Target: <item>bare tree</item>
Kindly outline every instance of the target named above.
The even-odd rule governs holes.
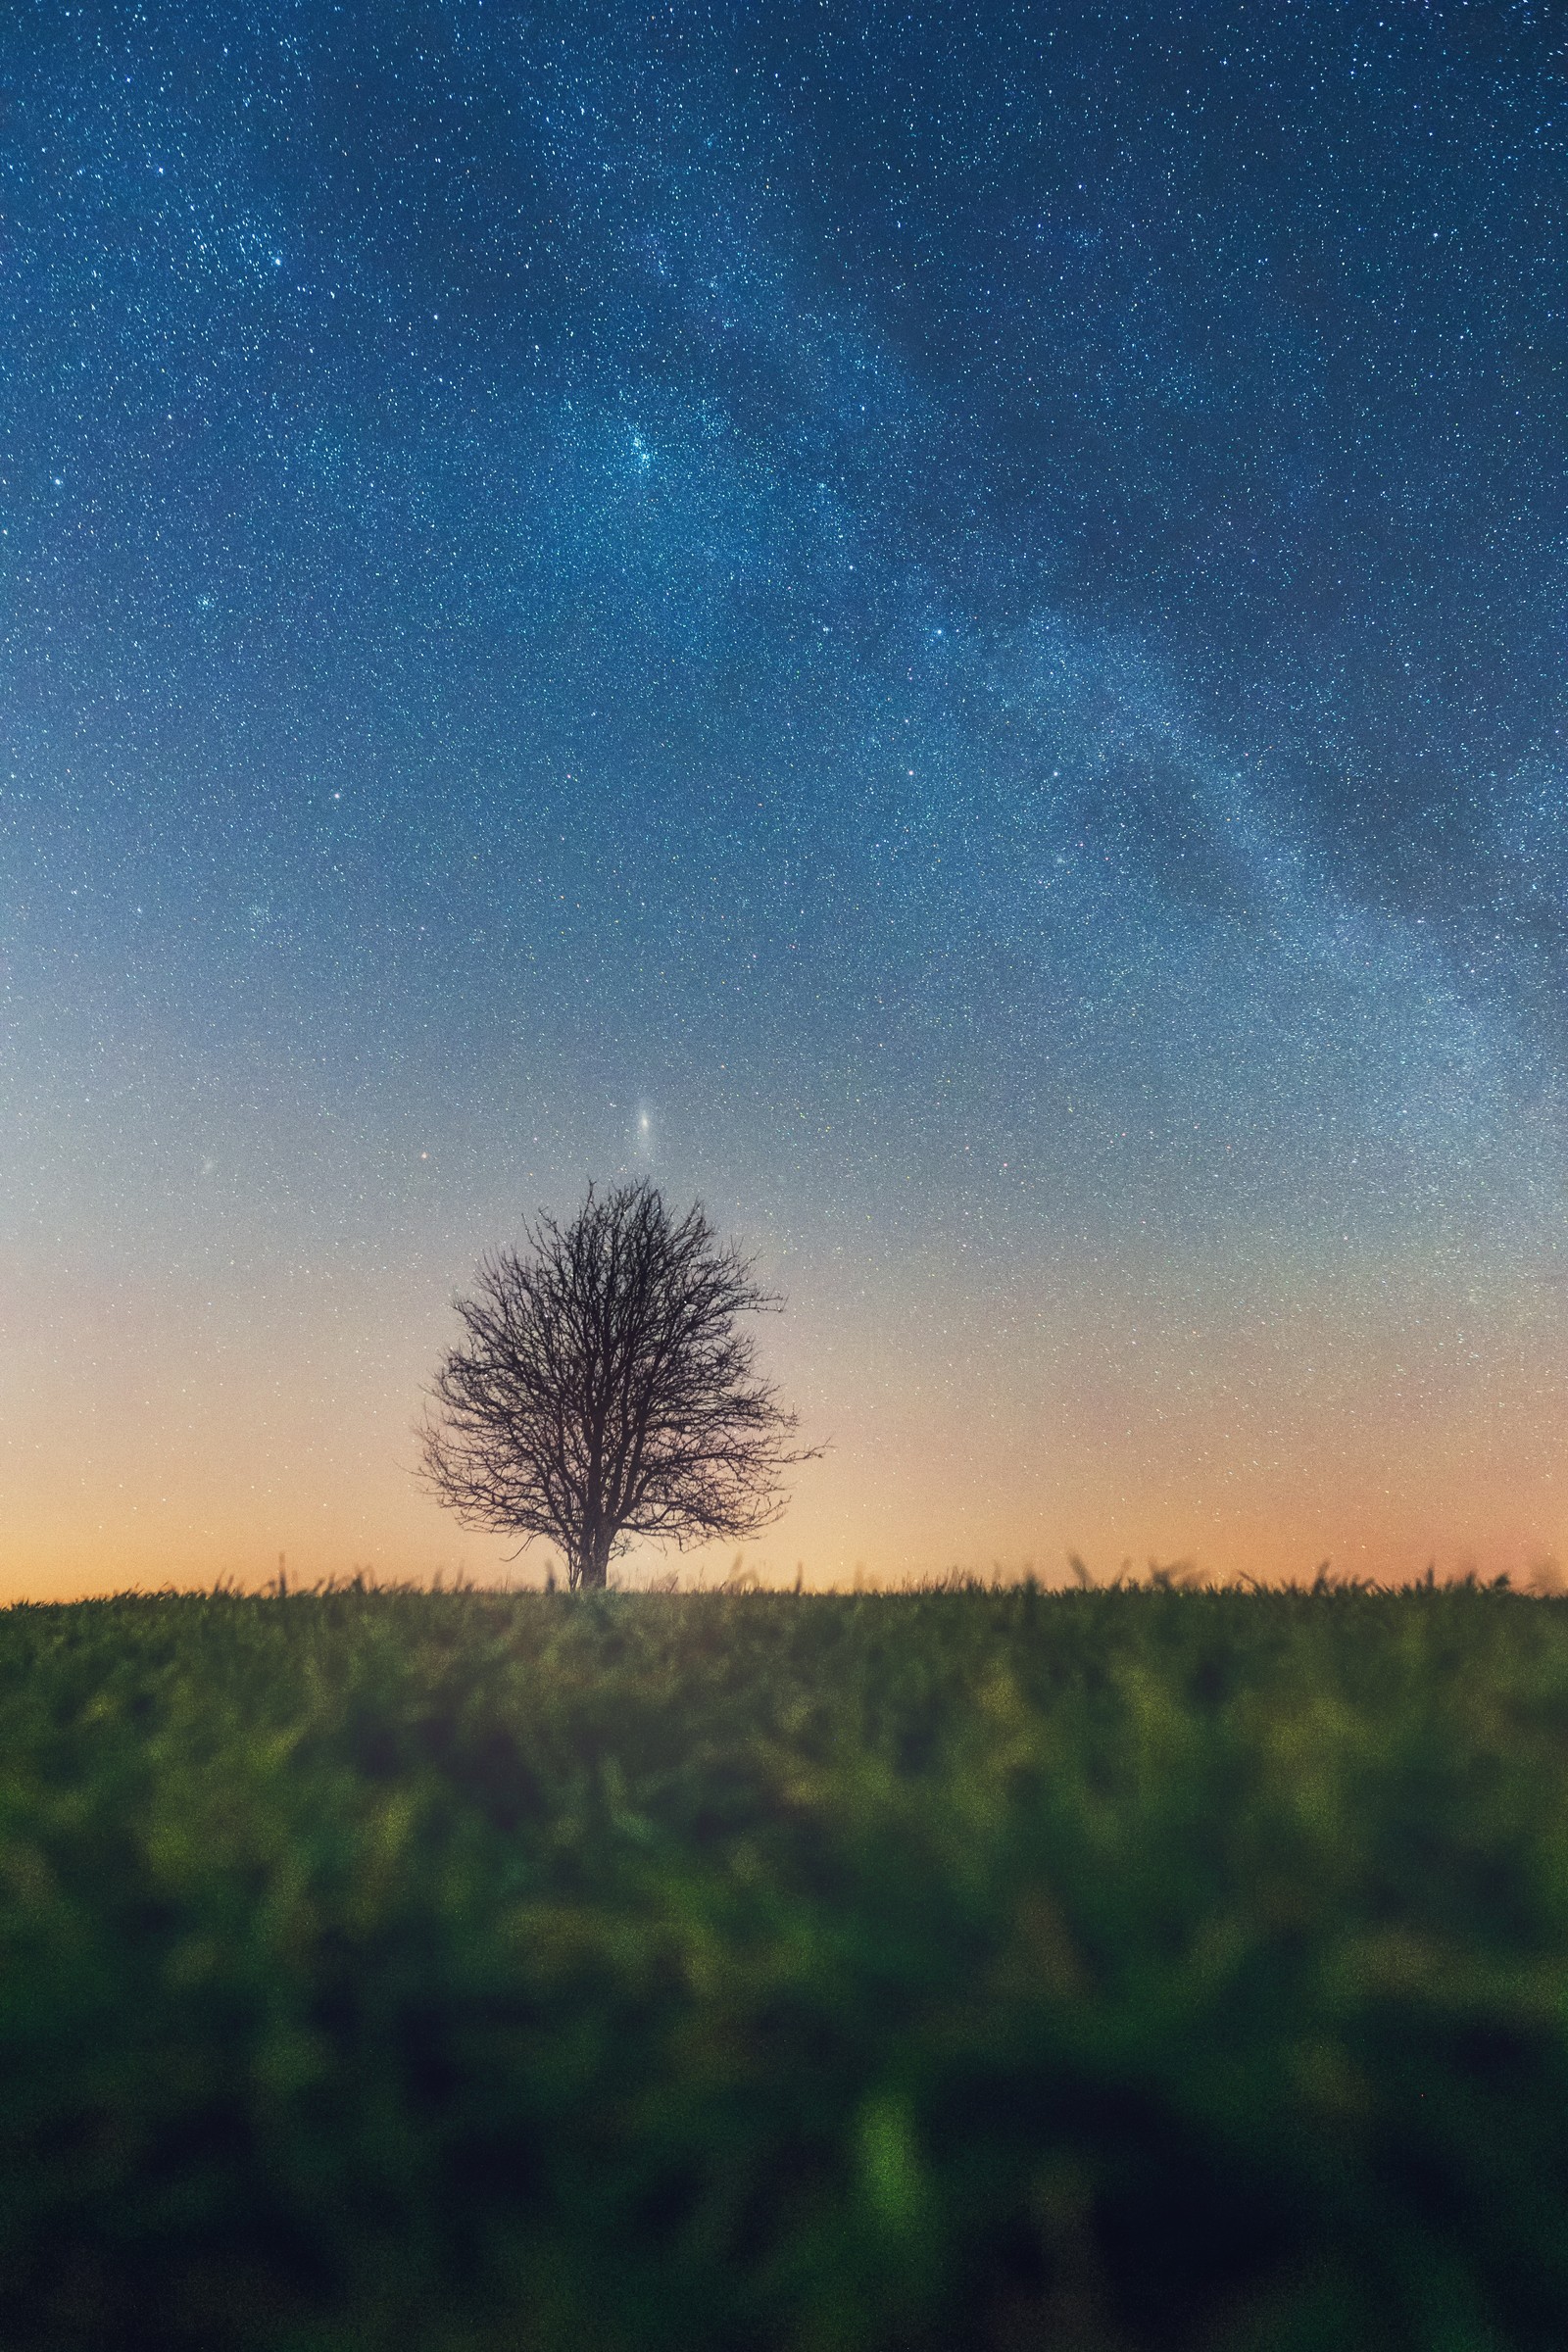
[[[778,1308],[783,1300],[757,1287],[752,1261],[718,1241],[699,1204],[674,1223],[657,1188],[644,1181],[588,1199],[568,1226],[543,1215],[524,1235],[524,1250],[506,1250],[480,1263],[473,1295],[455,1301],[466,1335],[445,1357],[432,1384],[421,1437],[424,1483],[470,1527],[553,1542],[564,1551],[572,1589],[604,1588],[612,1555],[638,1536],[687,1544],[748,1537],[782,1509],[781,1473],[816,1450],[795,1446],[798,1421],[755,1369],[755,1343],[738,1318]]]

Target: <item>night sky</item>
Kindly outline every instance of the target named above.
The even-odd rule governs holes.
[[[533,6],[482,0],[8,0],[0,52],[0,1591],[41,1593],[270,1571],[497,1574],[506,1547],[457,1530],[414,1487],[412,1423],[478,1253],[619,1171],[644,1171],[753,1245],[791,1306],[764,1334],[769,1364],[825,1454],[753,1562],[812,1578],[1191,1558],[1217,1572],[1529,1570],[1568,1547],[1568,795],[1563,655],[1568,608],[1568,30],[1543,4],[911,5]]]

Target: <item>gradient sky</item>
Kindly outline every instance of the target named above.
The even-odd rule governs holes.
[[[478,1253],[623,1168],[704,1202],[790,1294],[767,1359],[827,1452],[755,1560],[808,1577],[1192,1557],[1217,1572],[1521,1570],[1568,1548],[1568,40],[1559,9],[1519,4],[991,6],[804,0],[661,8],[478,0],[9,0],[0,51],[0,1594],[293,1570],[496,1574],[505,1546],[459,1531],[412,1484],[412,1422]]]

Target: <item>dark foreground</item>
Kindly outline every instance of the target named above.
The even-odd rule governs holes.
[[[1379,1594],[563,1598],[380,1593],[129,1600],[0,1615],[0,2344],[313,2352],[729,2352],[962,2346],[1462,2352],[1568,2344],[1568,1608],[1472,1590]]]

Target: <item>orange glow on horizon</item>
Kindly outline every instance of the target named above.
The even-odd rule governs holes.
[[[1568,1371],[1564,1348],[1537,1293],[1498,1289],[1486,1315],[1468,1314],[1460,1348],[1441,1287],[1409,1269],[1375,1289],[1354,1268],[1332,1278],[1276,1268],[1247,1285],[1222,1285],[1198,1261],[1159,1280],[1054,1263],[1013,1268],[967,1290],[952,1268],[886,1264],[851,1289],[790,1263],[791,1311],[762,1336],[781,1386],[829,1453],[798,1474],[788,1513],[744,1554],[764,1581],[827,1587],[968,1570],[1064,1581],[1074,1551],[1100,1576],[1182,1559],[1216,1577],[1308,1577],[1324,1558],[1342,1573],[1401,1580],[1427,1567],[1524,1577],[1568,1547],[1555,1452]],[[417,1490],[411,1431],[422,1381],[449,1332],[443,1284],[410,1309],[406,1286],[388,1275],[331,1289],[254,1290],[215,1317],[192,1294],[126,1288],[54,1321],[48,1374],[5,1398],[6,1505],[0,1598],[59,1598],[134,1587],[265,1583],[283,1551],[297,1583],[368,1567],[383,1578],[542,1581],[549,1556],[537,1545],[509,1568],[505,1542],[463,1532]],[[732,1545],[704,1555],[643,1549],[620,1563],[626,1582],[669,1566],[716,1582],[733,1562]]]

